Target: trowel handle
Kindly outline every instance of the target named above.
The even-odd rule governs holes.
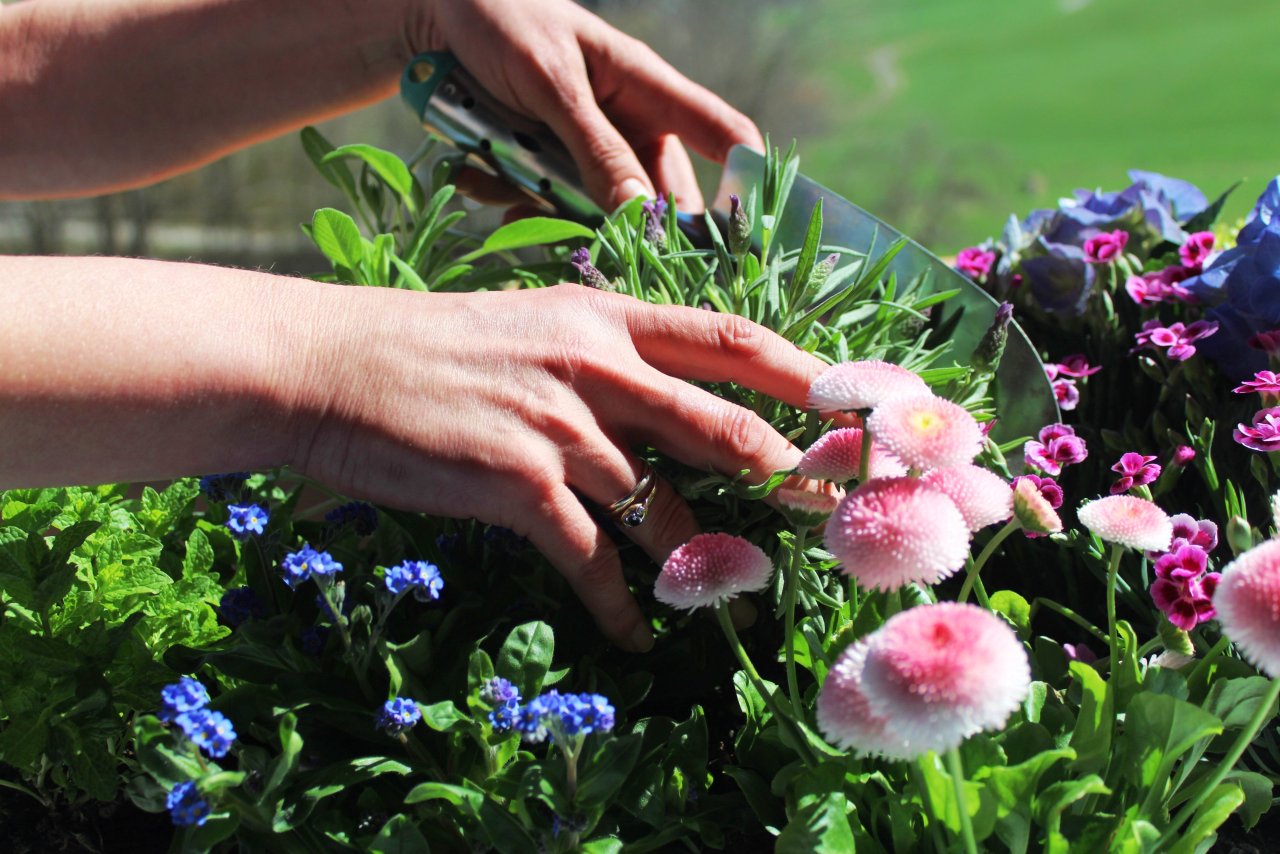
[[[407,66],[401,78],[401,94],[425,128],[467,154],[468,163],[501,178],[526,193],[535,204],[561,216],[595,226],[605,214],[585,193],[578,169],[562,142],[542,123],[516,113],[484,90],[450,52],[430,52],[417,55]]]

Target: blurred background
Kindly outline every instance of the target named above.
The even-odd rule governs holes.
[[[1008,215],[1046,206],[1078,187],[1122,190],[1130,167],[1151,170],[1193,181],[1211,198],[1243,178],[1225,215],[1242,217],[1267,181],[1280,171],[1271,96],[1280,74],[1280,51],[1275,50],[1275,0],[1234,0],[1229,9],[1198,0],[721,0],[583,0],[606,19],[649,43],[677,67],[751,115],[778,144],[798,139],[802,170],[944,255],[997,234]],[[125,254],[210,261],[309,273],[326,267],[297,228],[318,206],[344,206],[341,196],[315,173],[292,134],[148,189],[92,199],[0,204],[0,252]],[[367,142],[407,155],[420,144],[422,130],[394,99],[320,126],[334,143]]]

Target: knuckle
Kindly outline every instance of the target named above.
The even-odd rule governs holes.
[[[719,321],[717,330],[719,348],[735,359],[752,360],[758,358],[764,353],[768,340],[763,327],[740,315],[728,314],[717,316]]]
[[[746,459],[754,459],[764,451],[769,438],[769,427],[751,410],[735,405],[727,405],[720,416],[720,434],[724,442]]]

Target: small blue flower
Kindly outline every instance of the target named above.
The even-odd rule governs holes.
[[[376,726],[390,735],[396,735],[412,727],[421,720],[422,714],[420,709],[414,700],[407,698],[395,698],[384,703],[377,719]]]
[[[546,739],[548,735],[558,744],[562,745],[574,737],[612,730],[615,722],[615,710],[606,698],[597,694],[560,694],[553,689],[520,707],[514,727],[519,730],[526,741],[537,743]]]
[[[199,490],[212,501],[218,502],[231,500],[236,497],[250,475],[247,471],[221,474],[209,475],[199,478]]]
[[[502,677],[493,677],[485,682],[478,695],[482,701],[490,705],[499,705],[513,700],[518,703],[522,700],[519,691],[509,680]]]
[[[288,586],[295,588],[315,575],[324,576],[331,576],[342,570],[342,565],[333,559],[329,552],[317,551],[308,544],[304,544],[302,548],[286,556],[281,564],[283,579]]]
[[[500,733],[509,732],[515,728],[520,715],[521,707],[518,700],[510,700],[500,704],[488,714],[488,718],[495,732]]]
[[[157,717],[168,723],[180,714],[202,709],[209,703],[210,698],[206,688],[197,680],[183,676],[178,682],[165,686],[161,692],[163,706]]]
[[[384,578],[387,589],[393,594],[398,595],[411,590],[415,598],[424,602],[439,599],[443,584],[443,580],[439,570],[435,565],[425,561],[406,561],[387,570]]]
[[[199,826],[205,823],[210,813],[210,807],[207,801],[200,797],[194,782],[186,781],[176,785],[167,796],[166,805],[170,813],[173,824],[178,827]]]
[[[229,588],[222,596],[218,608],[219,617],[229,626],[233,628],[237,627],[250,619],[259,618],[265,616],[265,607],[262,601],[250,587]]]
[[[226,523],[227,527],[237,539],[243,540],[248,538],[251,534],[261,535],[268,520],[268,513],[266,509],[255,503],[246,505],[228,504],[229,517]]]
[[[364,502],[350,502],[334,509],[325,514],[325,521],[335,528],[342,528],[350,523],[358,536],[366,536],[372,534],[377,529],[379,522],[378,512],[374,506]]]
[[[232,723],[221,712],[205,709],[198,709],[180,714],[175,718],[175,722],[189,739],[213,758],[222,758],[227,754],[237,737]]]

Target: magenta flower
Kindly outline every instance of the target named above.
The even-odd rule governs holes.
[[[980,282],[988,275],[997,257],[995,251],[985,250],[977,246],[964,249],[958,253],[955,264],[956,269],[973,279]]]
[[[1255,412],[1252,424],[1239,423],[1233,433],[1233,439],[1238,443],[1255,451],[1268,452],[1280,450],[1280,407],[1271,407]]]
[[[867,420],[866,426],[879,441],[909,467],[924,471],[936,468],[970,463],[981,450],[983,442],[982,431],[973,416],[960,405],[930,394],[890,399],[876,407]]]
[[[1180,582],[1200,577],[1208,568],[1208,554],[1204,549],[1198,546],[1184,544],[1160,556],[1155,562],[1154,569],[1158,577]]]
[[[677,609],[691,610],[722,604],[740,593],[758,591],[767,585],[772,572],[772,561],[760,548],[744,539],[725,533],[705,533],[697,535],[671,553],[664,564],[654,586],[655,598]]]
[[[892,398],[930,393],[928,385],[917,375],[895,364],[876,360],[838,363],[824,370],[811,384],[808,395],[808,406],[821,411],[837,411],[871,409]]]
[[[1191,447],[1187,445],[1180,445],[1175,448],[1172,456],[1170,464],[1176,468],[1184,467],[1196,458],[1196,451]]]
[[[1079,463],[1088,457],[1087,447],[1083,439],[1075,435],[1074,428],[1061,424],[1048,425],[1040,431],[1038,441],[1029,441],[1024,446],[1024,459],[1027,465],[1033,467],[1053,476],[1060,475],[1063,466]]]
[[[1216,243],[1214,233],[1206,231],[1201,231],[1189,235],[1185,243],[1179,247],[1179,254],[1184,265],[1196,271],[1200,270],[1206,260],[1211,255]]]
[[[1077,353],[1064,357],[1060,362],[1056,363],[1057,373],[1063,376],[1075,378],[1083,378],[1093,375],[1101,370],[1100,366],[1090,366],[1084,354]]]
[[[1242,394],[1256,392],[1264,396],[1264,400],[1269,401],[1280,395],[1280,376],[1270,370],[1256,371],[1254,380],[1246,381],[1233,389],[1233,393]]]
[[[843,498],[828,522],[825,533],[825,548],[840,561],[843,573],[856,577],[862,586],[884,590],[896,590],[911,582],[931,584],[949,576],[963,565],[969,550],[970,530],[961,512],[945,493],[917,478],[903,477],[870,480]]]
[[[1248,344],[1251,348],[1263,351],[1270,355],[1280,354],[1280,328],[1256,333],[1248,340]]]
[[[1005,621],[989,611],[970,604],[944,603],[916,607],[896,614],[866,640],[868,644],[860,685],[871,716],[886,719],[886,727],[895,741],[917,755],[929,750],[943,752],[956,747],[975,732],[1002,727],[1028,693],[1031,675],[1027,655],[1020,640]]]
[[[1128,495],[1113,495],[1088,502],[1081,506],[1077,514],[1079,521],[1094,534],[1104,541],[1139,550],[1167,550],[1172,538],[1172,523],[1166,513],[1151,501]]]
[[[1207,621],[1216,615],[1212,598],[1220,577],[1219,573],[1207,573],[1207,553],[1198,546],[1184,545],[1157,559],[1154,569],[1157,577],[1150,589],[1154,604],[1164,612],[1172,624],[1188,632],[1200,623]]]
[[[1218,323],[1214,321],[1196,321],[1190,324],[1176,322],[1167,327],[1162,327],[1157,319],[1144,322],[1142,330],[1134,335],[1138,345],[1129,352],[1133,353],[1143,349],[1167,348],[1168,357],[1176,361],[1184,361],[1194,355],[1196,351],[1193,342],[1214,334],[1218,331]]]
[[[1159,477],[1161,470],[1161,466],[1155,462],[1157,456],[1146,456],[1131,451],[1122,455],[1119,461],[1110,468],[1122,476],[1110,487],[1110,494],[1115,495],[1127,492],[1134,487],[1149,484]]]
[[[1061,411],[1072,411],[1078,406],[1080,395],[1074,379],[1067,378],[1052,381],[1052,389]]]
[[[1206,553],[1214,550],[1218,542],[1218,527],[1216,523],[1210,520],[1198,520],[1188,514],[1180,513],[1171,517],[1172,531],[1172,538],[1169,551],[1175,551],[1180,547],[1190,545],[1203,549]]]
[[[1212,597],[1223,631],[1248,659],[1273,678],[1280,678],[1280,540],[1269,540],[1245,552],[1223,570],[1219,584]]]
[[[1086,240],[1083,247],[1084,253],[1084,260],[1089,263],[1109,263],[1116,259],[1123,251],[1129,239],[1129,234],[1123,230],[1116,230],[1111,232],[1098,234]]]
[[[1181,266],[1174,265],[1158,271],[1150,272],[1128,278],[1125,287],[1127,293],[1139,305],[1152,305],[1168,302],[1194,303],[1197,301],[1191,292],[1179,284],[1191,276],[1193,271]]]
[[[971,531],[976,531],[990,525],[1005,521],[1013,515],[1013,495],[1011,485],[995,473],[979,466],[967,464],[958,466],[935,469],[924,475],[923,480],[939,489],[953,500]]]

